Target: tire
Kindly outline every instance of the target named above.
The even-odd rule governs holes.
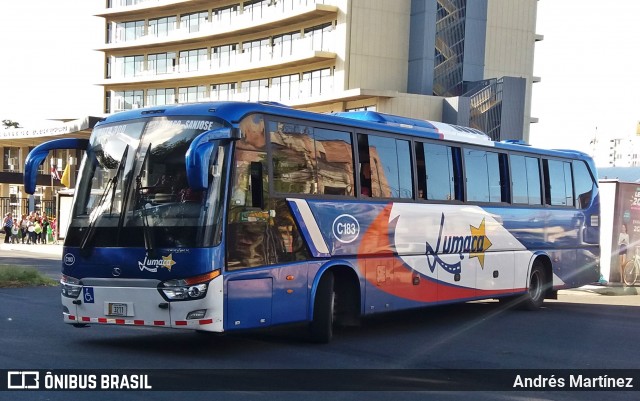
[[[623,280],[626,285],[630,286],[634,285],[637,279],[638,274],[638,270],[635,265],[635,260],[628,261],[625,265],[623,272]]]
[[[520,306],[524,309],[529,310],[536,310],[540,308],[544,302],[546,290],[548,286],[546,275],[542,264],[536,261],[532,267],[529,279],[529,285],[522,302]]]
[[[318,343],[329,343],[333,335],[333,330],[335,306],[334,276],[332,272],[325,272],[321,278],[317,288],[314,303],[313,318],[309,326],[309,334],[312,341]]]

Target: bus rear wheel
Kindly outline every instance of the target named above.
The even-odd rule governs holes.
[[[309,326],[310,339],[314,342],[319,343],[327,343],[331,341],[333,334],[333,327],[335,311],[335,303],[334,276],[332,272],[325,272],[321,278],[317,288],[314,303],[313,318]]]
[[[523,309],[530,310],[536,310],[540,308],[544,302],[547,285],[546,275],[543,267],[540,262],[534,262],[531,271],[529,279],[529,285],[527,290],[520,305]]]

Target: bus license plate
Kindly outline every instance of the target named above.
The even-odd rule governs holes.
[[[125,303],[109,303],[108,306],[108,315],[113,316],[127,316],[127,304]]]

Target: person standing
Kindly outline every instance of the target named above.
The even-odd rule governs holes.
[[[24,244],[26,241],[28,244],[28,230],[27,232],[28,224],[27,214],[22,214],[22,217],[20,222],[21,238],[21,242]]]
[[[5,238],[4,243],[10,243],[11,233],[11,232],[13,225],[12,213],[7,213],[4,218],[3,221],[3,227],[5,234]]]
[[[28,244],[35,244],[36,239],[35,228],[35,218],[31,217],[30,217],[28,221],[27,229],[28,235]]]
[[[39,220],[37,218],[34,223],[34,230],[35,236],[34,243],[39,243],[41,242],[42,234],[42,227]]]
[[[20,228],[17,220],[18,219],[14,220],[13,226],[11,232],[11,237],[10,242],[13,244],[19,244],[19,240]]]
[[[42,226],[41,243],[43,244],[47,244],[48,242],[48,235],[50,231],[50,224],[46,215],[43,215],[42,222]]]

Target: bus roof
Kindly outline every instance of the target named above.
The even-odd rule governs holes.
[[[479,130],[455,125],[392,115],[369,111],[361,112],[345,112],[325,114],[299,110],[273,102],[209,102],[167,105],[130,110],[116,113],[109,116],[98,125],[134,119],[164,116],[204,116],[209,115],[226,121],[235,128],[245,116],[254,113],[259,113],[331,124],[342,125],[357,129],[364,129],[380,131],[423,138],[436,139],[494,147],[499,149],[586,160],[591,160],[590,156],[582,152],[573,150],[553,150],[537,148],[527,145],[520,141],[493,142],[486,134]]]

